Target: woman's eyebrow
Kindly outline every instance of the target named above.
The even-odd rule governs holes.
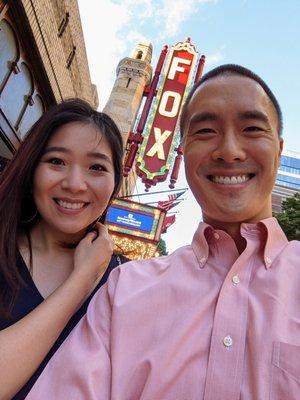
[[[59,152],[68,153],[69,151],[69,150],[63,147],[57,146],[51,146],[53,147],[48,147],[44,150],[43,154],[46,154],[50,152]]]
[[[90,152],[86,154],[88,155],[87,156],[91,158],[96,158],[105,161],[110,162],[108,163],[112,164],[112,161],[110,157],[105,154],[98,152]],[[58,146],[54,146],[50,147],[47,147],[44,152],[43,154],[46,154],[50,152],[54,152],[71,153],[69,152],[71,151],[66,148]]]
[[[86,155],[90,156],[88,157],[97,158],[101,160],[109,162],[111,165],[112,163],[112,161],[110,157],[105,154],[98,152],[90,152]]]

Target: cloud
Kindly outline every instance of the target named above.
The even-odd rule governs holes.
[[[152,41],[140,32],[136,30],[132,30],[131,32],[130,30],[126,36],[128,41],[133,44],[134,47],[138,42]]]
[[[216,0],[163,0],[161,8],[156,12],[158,21],[162,21],[164,29],[161,30],[161,38],[163,39],[168,37],[172,37],[176,35],[180,29],[183,23],[193,14],[197,11],[200,4],[212,2],[216,3]]]
[[[86,47],[92,81],[96,84],[100,103],[101,110],[105,104],[111,90],[115,77],[115,70],[120,59],[126,47],[126,38],[119,37],[118,34],[126,25],[130,23],[131,18],[130,10],[126,8],[124,4],[119,4],[106,0],[78,0]]]
[[[130,12],[134,11],[135,17],[138,17],[139,21],[141,19],[152,18],[155,7],[154,6],[154,2],[151,0],[123,0],[122,3],[126,8],[130,10]]]
[[[129,55],[138,42],[148,40],[152,42],[155,49],[160,40],[170,38],[176,35],[188,19],[197,11],[199,6],[204,3],[214,3],[218,0],[99,0],[78,0],[92,81],[97,86],[100,104],[99,109],[103,108],[107,101],[115,79],[115,70],[120,59]]]
[[[218,52],[214,54],[210,54],[206,55],[205,64],[207,66],[213,66],[220,63],[224,58],[224,55],[220,52]]]

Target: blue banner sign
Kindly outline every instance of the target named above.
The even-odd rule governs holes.
[[[132,210],[125,210],[117,207],[111,206],[108,211],[107,215],[106,220],[109,224],[113,224],[117,225],[121,227],[125,227],[133,230],[137,230],[149,233],[151,233],[154,223],[155,215],[148,215],[142,214]]]

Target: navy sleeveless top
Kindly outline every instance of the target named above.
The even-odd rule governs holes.
[[[11,400],[23,400],[27,395],[50,359],[79,321],[85,314],[89,303],[96,292],[106,281],[110,273],[114,268],[123,263],[129,261],[127,258],[121,255],[113,255],[109,264],[101,280],[93,291],[78,310],[71,318],[58,338],[41,364],[33,375],[29,380]],[[37,307],[44,299],[39,292],[33,281],[29,271],[21,255],[18,256],[18,268],[25,285],[22,285],[19,291],[16,302],[11,314],[11,318],[7,319],[0,318],[0,330],[4,329],[13,324],[25,316]]]

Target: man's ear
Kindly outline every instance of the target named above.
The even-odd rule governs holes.
[[[281,156],[283,149],[284,144],[284,140],[281,138],[279,138],[279,157]]]
[[[278,168],[279,168],[281,161],[281,156],[283,149],[284,144],[284,140],[281,138],[279,138],[278,156]]]
[[[186,140],[186,137],[184,136],[187,136],[183,134],[180,141],[180,145],[184,151],[184,149]]]

